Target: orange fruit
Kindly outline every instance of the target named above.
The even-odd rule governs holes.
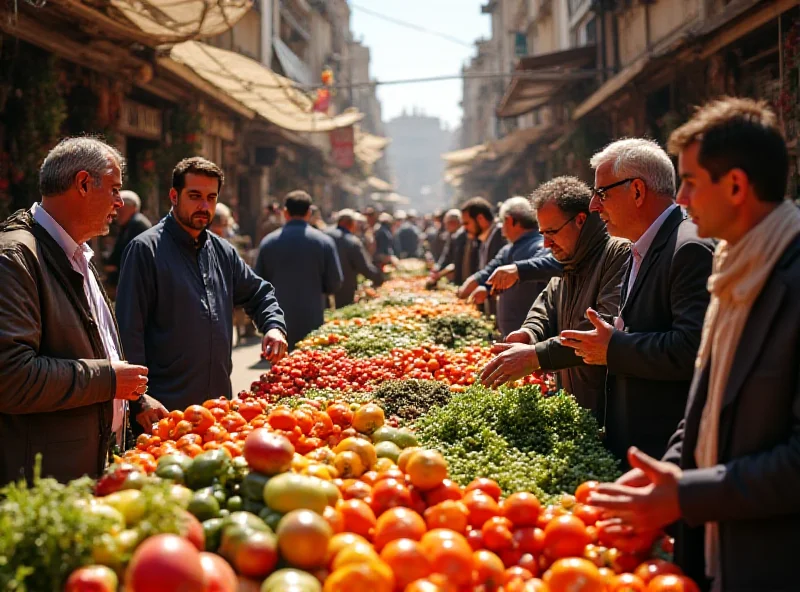
[[[278,545],[282,557],[291,564],[305,570],[321,567],[326,564],[328,544],[334,533],[332,528],[322,516],[310,510],[294,510],[285,515],[280,521],[276,530]]]
[[[494,590],[503,583],[505,567],[501,559],[491,551],[485,550],[473,551],[473,578],[472,582],[474,586],[484,586],[489,590]]]
[[[433,506],[447,500],[460,501],[463,497],[464,493],[459,484],[448,479],[444,479],[442,484],[426,492],[425,493],[425,500],[429,506]]]
[[[389,542],[400,539],[420,540],[427,530],[425,522],[420,515],[412,510],[401,507],[396,507],[388,510],[378,518],[374,532],[374,546],[380,552]]]
[[[327,547],[328,566],[330,566],[338,553],[342,550],[358,543],[369,544],[369,542],[363,536],[348,532],[342,532],[333,536],[330,540]]]
[[[431,572],[430,562],[423,552],[420,543],[414,540],[401,538],[390,542],[384,547],[380,554],[381,559],[388,565],[394,574],[396,580],[395,584],[397,590],[404,590],[414,581],[427,577]]]
[[[359,407],[353,415],[352,426],[356,431],[366,434],[370,434],[384,425],[385,417],[383,409],[377,405],[372,403],[368,403]]]
[[[363,460],[359,454],[350,450],[345,450],[335,455],[333,465],[339,475],[343,478],[360,478],[364,473],[365,468]]]
[[[419,447],[411,447],[403,449],[403,450],[398,458],[397,465],[398,468],[405,473],[408,461],[413,454],[423,449]]]
[[[448,537],[434,536],[428,538],[431,533],[426,533],[421,542],[422,547],[431,564],[432,572],[443,576],[451,583],[457,586],[465,586],[472,582],[473,551],[462,535],[455,533]]]
[[[338,502],[336,508],[342,515],[344,522],[344,531],[354,533],[362,536],[369,540],[372,538],[372,532],[376,525],[377,520],[373,511],[369,505],[363,501],[356,499],[351,499]]]
[[[541,505],[538,499],[531,493],[522,492],[512,494],[502,502],[501,507],[502,515],[510,520],[515,527],[532,526],[536,526],[541,509]]]
[[[334,448],[334,453],[338,454],[346,451],[350,451],[354,452],[360,456],[363,463],[364,469],[366,471],[372,470],[376,463],[377,459],[377,454],[373,445],[368,441],[362,438],[354,437],[349,437],[344,439]]]
[[[494,480],[486,478],[477,478],[466,486],[465,492],[469,492],[474,490],[478,490],[482,491],[498,502],[502,494],[502,490],[498,484]]]
[[[544,551],[551,559],[559,559],[569,557],[581,557],[587,544],[590,544],[591,540],[584,524],[579,518],[571,515],[563,515],[551,520],[544,530]]]
[[[423,491],[430,490],[442,484],[443,480],[448,476],[447,464],[445,459],[438,451],[432,450],[422,450],[412,455],[406,466],[406,471],[409,476],[411,482],[414,486]]]
[[[394,588],[394,577],[389,567],[383,562],[378,559],[367,563],[355,564],[349,564],[333,572],[325,581],[323,592],[392,592]]]
[[[646,588],[646,584],[637,576],[629,573],[624,573],[626,574],[614,575],[607,587],[609,592],[645,592]]]
[[[571,557],[557,560],[546,573],[543,579],[550,592],[570,592],[577,590],[584,592],[605,592],[606,587],[602,576],[596,566],[585,558]]]
[[[504,517],[496,516],[486,521],[483,525],[481,529],[484,545],[489,550],[498,552],[513,547],[513,535],[511,531],[512,525],[511,521]]]
[[[590,493],[596,490],[600,484],[598,481],[587,481],[578,486],[575,492],[575,498],[579,503],[586,504],[588,503],[588,498]]]
[[[372,545],[368,543],[356,542],[351,546],[341,549],[331,563],[331,569],[335,571],[348,564],[358,564],[378,560],[379,558],[378,554]]]
[[[334,534],[336,534],[344,532],[344,517],[334,506],[326,506],[323,512],[323,517],[329,524]]]
[[[462,500],[469,512],[469,524],[474,528],[481,528],[486,521],[493,517],[500,515],[501,511],[499,506],[494,499],[482,491],[468,491]]]
[[[469,511],[465,505],[460,501],[446,500],[427,509],[424,514],[425,521],[429,529],[442,528],[446,528],[462,534],[466,532],[469,516]]]
[[[682,570],[675,564],[659,559],[653,559],[645,562],[638,566],[634,572],[646,585],[657,576],[662,575],[683,575]]]
[[[647,592],[699,592],[699,587],[689,578],[684,576],[672,574],[658,575],[648,583]]]

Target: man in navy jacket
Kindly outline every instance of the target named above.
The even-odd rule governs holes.
[[[326,296],[338,292],[343,282],[343,275],[335,242],[332,238],[309,224],[311,197],[304,191],[293,191],[286,196],[284,206],[285,225],[269,234],[261,243],[255,267],[256,273],[274,285],[278,299],[284,311],[290,348],[312,331],[323,325]]]

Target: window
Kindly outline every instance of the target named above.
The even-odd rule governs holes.
[[[585,45],[591,45],[597,43],[597,26],[596,17],[592,17],[587,23],[585,29]]]

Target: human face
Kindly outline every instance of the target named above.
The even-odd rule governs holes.
[[[631,235],[635,234],[636,222],[636,195],[643,195],[644,187],[641,179],[633,179],[620,184],[628,177],[620,177],[613,172],[613,162],[602,163],[595,171],[595,178],[594,187],[601,188],[616,185],[605,190],[603,200],[599,193],[595,192],[590,203],[590,212],[596,212],[605,223],[609,233],[613,236],[635,240],[640,237]]]
[[[471,217],[468,212],[462,210],[462,225],[469,237],[473,239],[479,236],[481,232],[481,230],[477,220]]]
[[[188,173],[185,177],[185,185],[179,195],[175,189],[170,189],[170,197],[173,208],[173,214],[182,227],[194,238],[198,237],[202,231],[208,227],[214,217],[219,193],[219,180],[215,177],[192,173]]]
[[[694,142],[681,151],[678,158],[679,174],[681,182],[677,197],[677,203],[685,208],[697,227],[698,236],[725,238],[725,229],[729,227],[737,214],[731,199],[731,189],[728,175],[724,175],[716,183],[712,179],[710,173],[699,164],[698,155],[700,146],[698,142]]]
[[[445,229],[449,234],[455,233],[459,229],[460,225],[458,218],[447,218],[444,223]]]
[[[581,229],[586,219],[586,215],[582,212],[573,218],[564,212],[554,202],[547,202],[537,212],[540,230],[544,238],[544,246],[552,251],[554,257],[559,261],[568,261],[575,253]]]
[[[95,180],[88,173],[82,172],[85,180],[79,184],[85,191],[87,210],[84,214],[88,229],[88,233],[90,237],[109,235],[111,225],[116,218],[119,210],[124,204],[120,194],[122,186],[122,176],[119,164],[113,157],[109,156],[108,161],[109,165],[98,186]]]

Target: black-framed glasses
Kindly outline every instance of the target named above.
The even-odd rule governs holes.
[[[580,214],[576,214],[565,222],[561,226],[556,229],[550,230],[540,230],[541,235],[548,238],[552,238],[558,234],[563,228],[576,218]]]
[[[601,202],[603,202],[608,198],[607,193],[609,190],[621,185],[628,183],[636,179],[635,177],[633,178],[627,178],[623,180],[604,186],[600,187],[592,188],[592,196],[596,195]]]

